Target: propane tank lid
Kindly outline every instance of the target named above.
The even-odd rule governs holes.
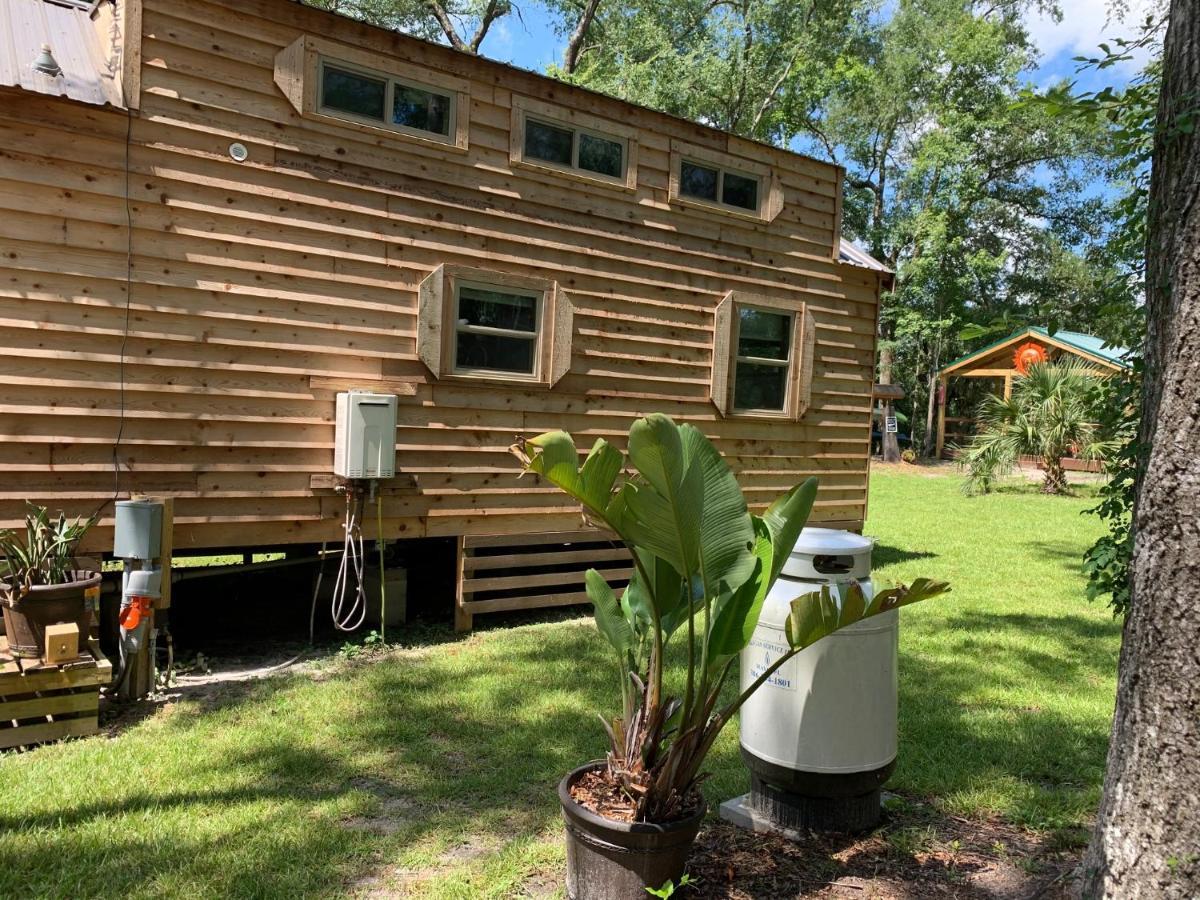
[[[871,567],[871,554],[875,540],[848,531],[816,527],[803,529],[783,569],[783,574],[796,578],[829,581],[842,581],[869,578]]]

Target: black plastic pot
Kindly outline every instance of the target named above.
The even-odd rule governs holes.
[[[71,573],[73,581],[58,585],[37,585],[19,595],[15,602],[11,602],[12,592],[10,585],[0,583],[0,594],[4,595],[3,614],[10,652],[18,658],[40,659],[44,651],[46,626],[60,623],[76,623],[79,629],[81,648],[85,644],[90,628],[91,608],[86,598],[86,591],[91,588],[100,589],[101,573],[92,571],[76,571]]]
[[[686,819],[664,825],[616,822],[597,815],[574,801],[570,793],[571,786],[586,773],[602,766],[603,762],[592,762],[571,772],[560,782],[558,790],[566,827],[567,851],[567,895],[570,900],[645,900],[647,887],[660,888],[668,879],[677,882],[683,874],[687,860],[707,809],[706,805]]]

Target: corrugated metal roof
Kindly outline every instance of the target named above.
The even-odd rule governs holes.
[[[0,86],[12,86],[47,95],[65,97],[90,104],[124,106],[116,71],[111,70],[90,12],[95,4],[74,0],[0,0]],[[49,45],[62,73],[54,77],[35,71],[32,66],[44,43]]]
[[[972,360],[983,357],[997,349],[1027,336],[1049,338],[1069,347],[1080,355],[1111,364],[1117,367],[1130,368],[1131,364],[1127,358],[1128,348],[1109,346],[1103,339],[1096,336],[1082,333],[1060,330],[1051,334],[1047,328],[1042,326],[1029,326],[1017,330],[1005,337],[994,341],[949,363],[941,371],[946,372]]]
[[[839,248],[839,260],[845,262],[877,271],[888,272],[892,271],[873,257],[865,250],[849,239],[841,238]]]

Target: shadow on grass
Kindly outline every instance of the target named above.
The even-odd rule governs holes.
[[[900,770],[895,781],[902,787],[938,797],[964,792],[996,797],[1014,821],[1043,829],[1076,824],[1095,803],[1103,775],[1109,732],[1107,714],[1087,709],[1076,710],[1062,698],[1078,686],[1114,676],[1117,655],[1100,652],[1104,640],[1120,633],[1117,624],[1080,616],[1045,616],[1034,613],[992,613],[967,611],[957,617],[946,645],[954,652],[954,663],[934,662],[916,653],[902,653],[900,695],[901,725]],[[996,645],[995,634],[1051,636],[1050,646]],[[1026,702],[1022,697],[1048,698]]]
[[[924,559],[936,558],[938,554],[932,552],[907,550],[878,542],[873,548],[872,559],[873,568],[881,568],[886,566]]]

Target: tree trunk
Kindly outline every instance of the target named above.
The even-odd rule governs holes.
[[[1067,492],[1067,483],[1066,474],[1061,461],[1061,456],[1048,456],[1043,459],[1044,478],[1042,489],[1043,493],[1055,495]]]
[[[895,463],[900,462],[900,454],[897,434],[888,432],[886,425],[887,418],[894,416],[895,412],[891,399],[885,401],[883,410],[885,419],[880,423],[881,433],[881,454],[884,462]],[[894,352],[890,343],[886,343],[880,351],[879,372],[879,383],[883,385],[891,384],[894,361]]]
[[[1146,303],[1148,327],[1140,436],[1149,450],[1138,485],[1135,507],[1132,599],[1121,652],[1116,707],[1103,794],[1094,834],[1083,866],[1081,886],[1085,897],[1180,898],[1200,896],[1200,653],[1200,472],[1200,143],[1197,139],[1197,98],[1200,87],[1200,20],[1194,0],[1173,0],[1164,50],[1162,88],[1155,139],[1148,226]]]

